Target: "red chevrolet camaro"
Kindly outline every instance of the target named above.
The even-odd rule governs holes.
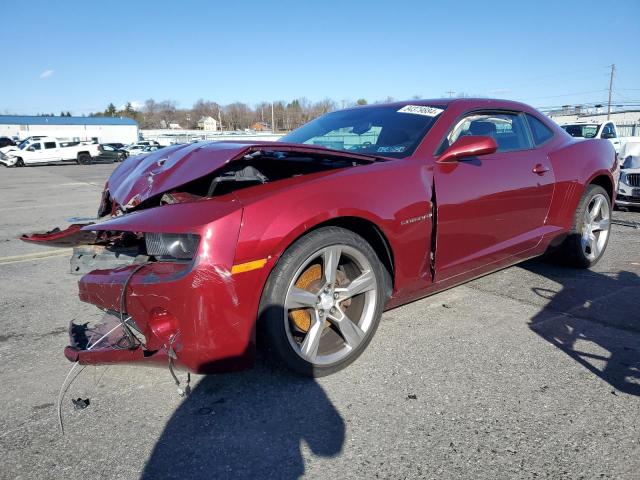
[[[362,353],[373,337],[384,311],[550,251],[567,264],[585,269],[600,260],[609,239],[611,210],[619,172],[611,143],[599,140],[576,141],[534,108],[515,102],[481,99],[415,101],[361,107],[329,113],[295,130],[277,142],[208,142],[174,146],[126,160],[116,168],[106,184],[96,223],[22,237],[27,242],[74,247],[71,272],[80,274],[79,297],[106,312],[102,325],[71,324],[71,345],[64,350],[68,359],[83,364],[131,363],[170,364],[199,373],[235,370],[251,366],[257,345],[263,345],[290,369],[306,375],[322,376],[346,367]]]

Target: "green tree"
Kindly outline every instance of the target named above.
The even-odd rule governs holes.
[[[134,108],[132,106],[130,102],[127,102],[125,106],[124,113],[127,116],[131,117],[135,116],[136,112]]]
[[[361,98],[356,101],[357,106],[358,105],[367,105],[368,103],[366,99],[362,98]]]
[[[106,117],[107,116],[112,116],[110,117],[116,116],[117,110],[114,104],[112,103],[110,103],[104,113]]]

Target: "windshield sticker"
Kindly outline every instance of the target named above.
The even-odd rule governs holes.
[[[398,110],[398,113],[407,113],[427,116],[434,117],[438,115],[445,110],[429,106],[413,105],[407,105]]]
[[[406,150],[406,146],[380,146],[382,147],[378,147],[377,152],[380,153],[398,153],[403,152]]]

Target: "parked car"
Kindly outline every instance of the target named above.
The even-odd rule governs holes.
[[[165,147],[158,145],[151,145],[143,148],[141,153],[148,153],[156,151],[161,149]]]
[[[93,157],[97,157],[99,153],[98,145],[92,144],[84,144],[80,142],[61,142],[57,139],[50,137],[32,137],[24,141],[17,147],[6,147],[10,149],[0,152],[0,162],[6,166],[10,167],[15,166],[20,167],[32,164],[38,164],[61,163],[73,161],[79,164],[87,164],[91,163]]]
[[[121,143],[107,143],[104,145],[108,145],[115,148],[119,150],[122,150],[125,146],[125,144]]]
[[[640,207],[640,156],[630,156],[625,159],[621,168],[620,178],[617,196],[615,202],[616,205],[626,207]]]
[[[127,156],[126,152],[118,149],[109,144],[101,144],[99,147],[99,154],[96,158],[96,160],[103,161],[120,162],[124,160]]]
[[[442,99],[366,106],[326,114],[274,142],[205,142],[175,146],[127,160],[114,170],[105,187],[98,213],[101,222],[24,236],[23,240],[48,246],[75,246],[71,271],[83,275],[79,281],[80,299],[112,314],[99,332],[118,331],[87,344],[92,331],[83,321],[73,326],[66,357],[82,364],[129,363],[170,365],[201,373],[234,370],[251,366],[258,341],[291,370],[305,375],[322,376],[346,367],[364,351],[377,329],[382,312],[558,248],[563,262],[586,269],[601,260],[608,242],[619,169],[611,142],[599,140],[577,141],[538,111],[521,103],[484,99]]]
[[[0,137],[0,148],[11,146],[15,146],[16,145],[14,141],[11,138],[7,137]]]
[[[148,147],[147,146],[139,145],[132,145],[130,146],[124,147],[123,149],[127,154],[127,156],[134,156],[143,153],[144,149]]]

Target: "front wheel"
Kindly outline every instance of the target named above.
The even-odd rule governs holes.
[[[607,193],[600,185],[588,185],[579,203],[575,213],[573,226],[571,231],[561,246],[562,259],[571,266],[582,268],[588,268],[594,265],[602,258],[609,240],[612,208],[610,199]]]
[[[297,241],[283,254],[269,277],[261,299],[259,326],[270,349],[288,368],[299,374],[316,377],[324,376],[342,369],[359,357],[371,340],[378,326],[384,305],[387,279],[388,275],[371,246],[360,236],[351,231],[335,227],[323,227],[308,234]]]

